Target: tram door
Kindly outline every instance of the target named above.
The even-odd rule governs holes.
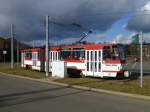
[[[56,61],[60,60],[60,53],[55,51],[51,51],[50,54],[50,60],[52,61]]]
[[[33,52],[32,54],[32,58],[33,66],[37,66],[38,56],[38,52]]]
[[[85,56],[86,54],[85,58],[86,58],[85,62],[86,60],[86,75],[89,76],[99,76],[99,74],[101,71],[101,51],[99,50],[86,50]]]
[[[60,53],[57,51],[52,51],[48,52],[51,54],[49,54],[50,60],[49,67],[49,71],[51,71],[52,67],[51,63],[54,61],[59,61],[60,59]]]

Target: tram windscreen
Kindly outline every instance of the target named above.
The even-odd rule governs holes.
[[[125,52],[124,54],[125,51],[123,46],[116,45],[118,46],[113,46],[112,53],[112,59],[116,60],[115,59],[125,60]]]
[[[121,60],[125,60],[125,48],[122,46],[118,46],[119,52],[119,56]]]
[[[123,46],[115,45],[111,47],[109,46],[105,46],[103,52],[103,59],[106,60],[110,60],[108,59],[115,60],[119,60],[117,59],[121,60],[125,60],[125,55],[124,51],[125,53]]]

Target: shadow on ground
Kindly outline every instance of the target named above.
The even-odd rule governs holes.
[[[72,92],[68,92],[64,94],[64,93],[60,95],[54,94],[56,95],[52,94],[51,93],[51,92],[65,89],[70,88],[69,86],[67,87],[59,87],[47,89],[32,91],[22,92],[10,94],[4,95],[0,95],[0,108],[5,107],[16,105],[18,105],[32,102],[36,102],[50,99],[55,99],[61,97],[72,95],[80,93],[85,92],[85,90],[79,90]],[[46,95],[46,92],[50,92],[48,93]]]

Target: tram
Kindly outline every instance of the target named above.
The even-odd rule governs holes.
[[[28,69],[39,70],[40,71],[44,71],[45,69],[45,63],[44,65],[45,58],[45,54],[44,49],[40,48],[33,48],[31,49],[27,49],[21,50],[21,67]]]
[[[125,59],[124,52],[121,46],[113,44],[107,43],[109,44],[103,43],[105,44],[98,43],[100,44],[85,44],[67,45],[50,47],[49,52],[49,70],[51,73],[51,63],[54,61],[62,61],[66,62],[66,65],[68,73],[72,73],[77,74],[75,73],[82,74],[83,76],[100,77],[111,77],[124,76],[128,77],[129,75],[128,70],[127,72],[124,68],[126,65]],[[26,49],[21,51],[21,66],[25,68],[29,68],[34,70],[45,71],[45,49],[39,48],[35,48],[31,49]]]

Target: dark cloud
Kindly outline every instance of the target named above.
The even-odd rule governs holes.
[[[116,20],[122,16],[122,14],[118,13],[112,13],[115,12],[121,11],[126,12],[130,9],[133,9],[138,7],[141,2],[140,3],[136,0],[82,0],[31,0],[0,0],[1,1],[0,6],[0,35],[4,35],[9,36],[9,28],[11,23],[14,23],[16,27],[16,33],[17,37],[21,40],[27,41],[36,40],[40,40],[44,39],[45,35],[45,15],[50,15],[50,21],[54,21],[50,23],[50,35],[52,39],[60,39],[68,37],[79,37],[83,31],[85,31],[89,29],[91,29],[99,31],[104,31],[108,29]],[[79,28],[78,26],[74,26],[70,24],[75,23],[80,24],[86,28]],[[132,22],[129,23],[129,28],[133,28]],[[147,0],[144,0],[143,4]],[[60,24],[55,24],[55,23],[59,23]]]
[[[127,25],[128,29],[133,30],[135,30],[139,32],[141,31],[146,33],[149,32],[150,32],[150,21],[149,23],[150,19],[150,15],[145,14],[143,13],[144,14],[139,15],[141,16],[137,15],[138,16],[129,21],[128,26]]]
[[[127,27],[128,29],[138,31],[138,32],[141,31],[145,33],[146,33],[150,32],[150,21],[149,23],[150,19],[150,2],[149,2],[146,0],[145,1],[143,5],[143,6],[137,8],[137,13],[136,11],[134,15],[133,16],[133,17],[129,22]]]

